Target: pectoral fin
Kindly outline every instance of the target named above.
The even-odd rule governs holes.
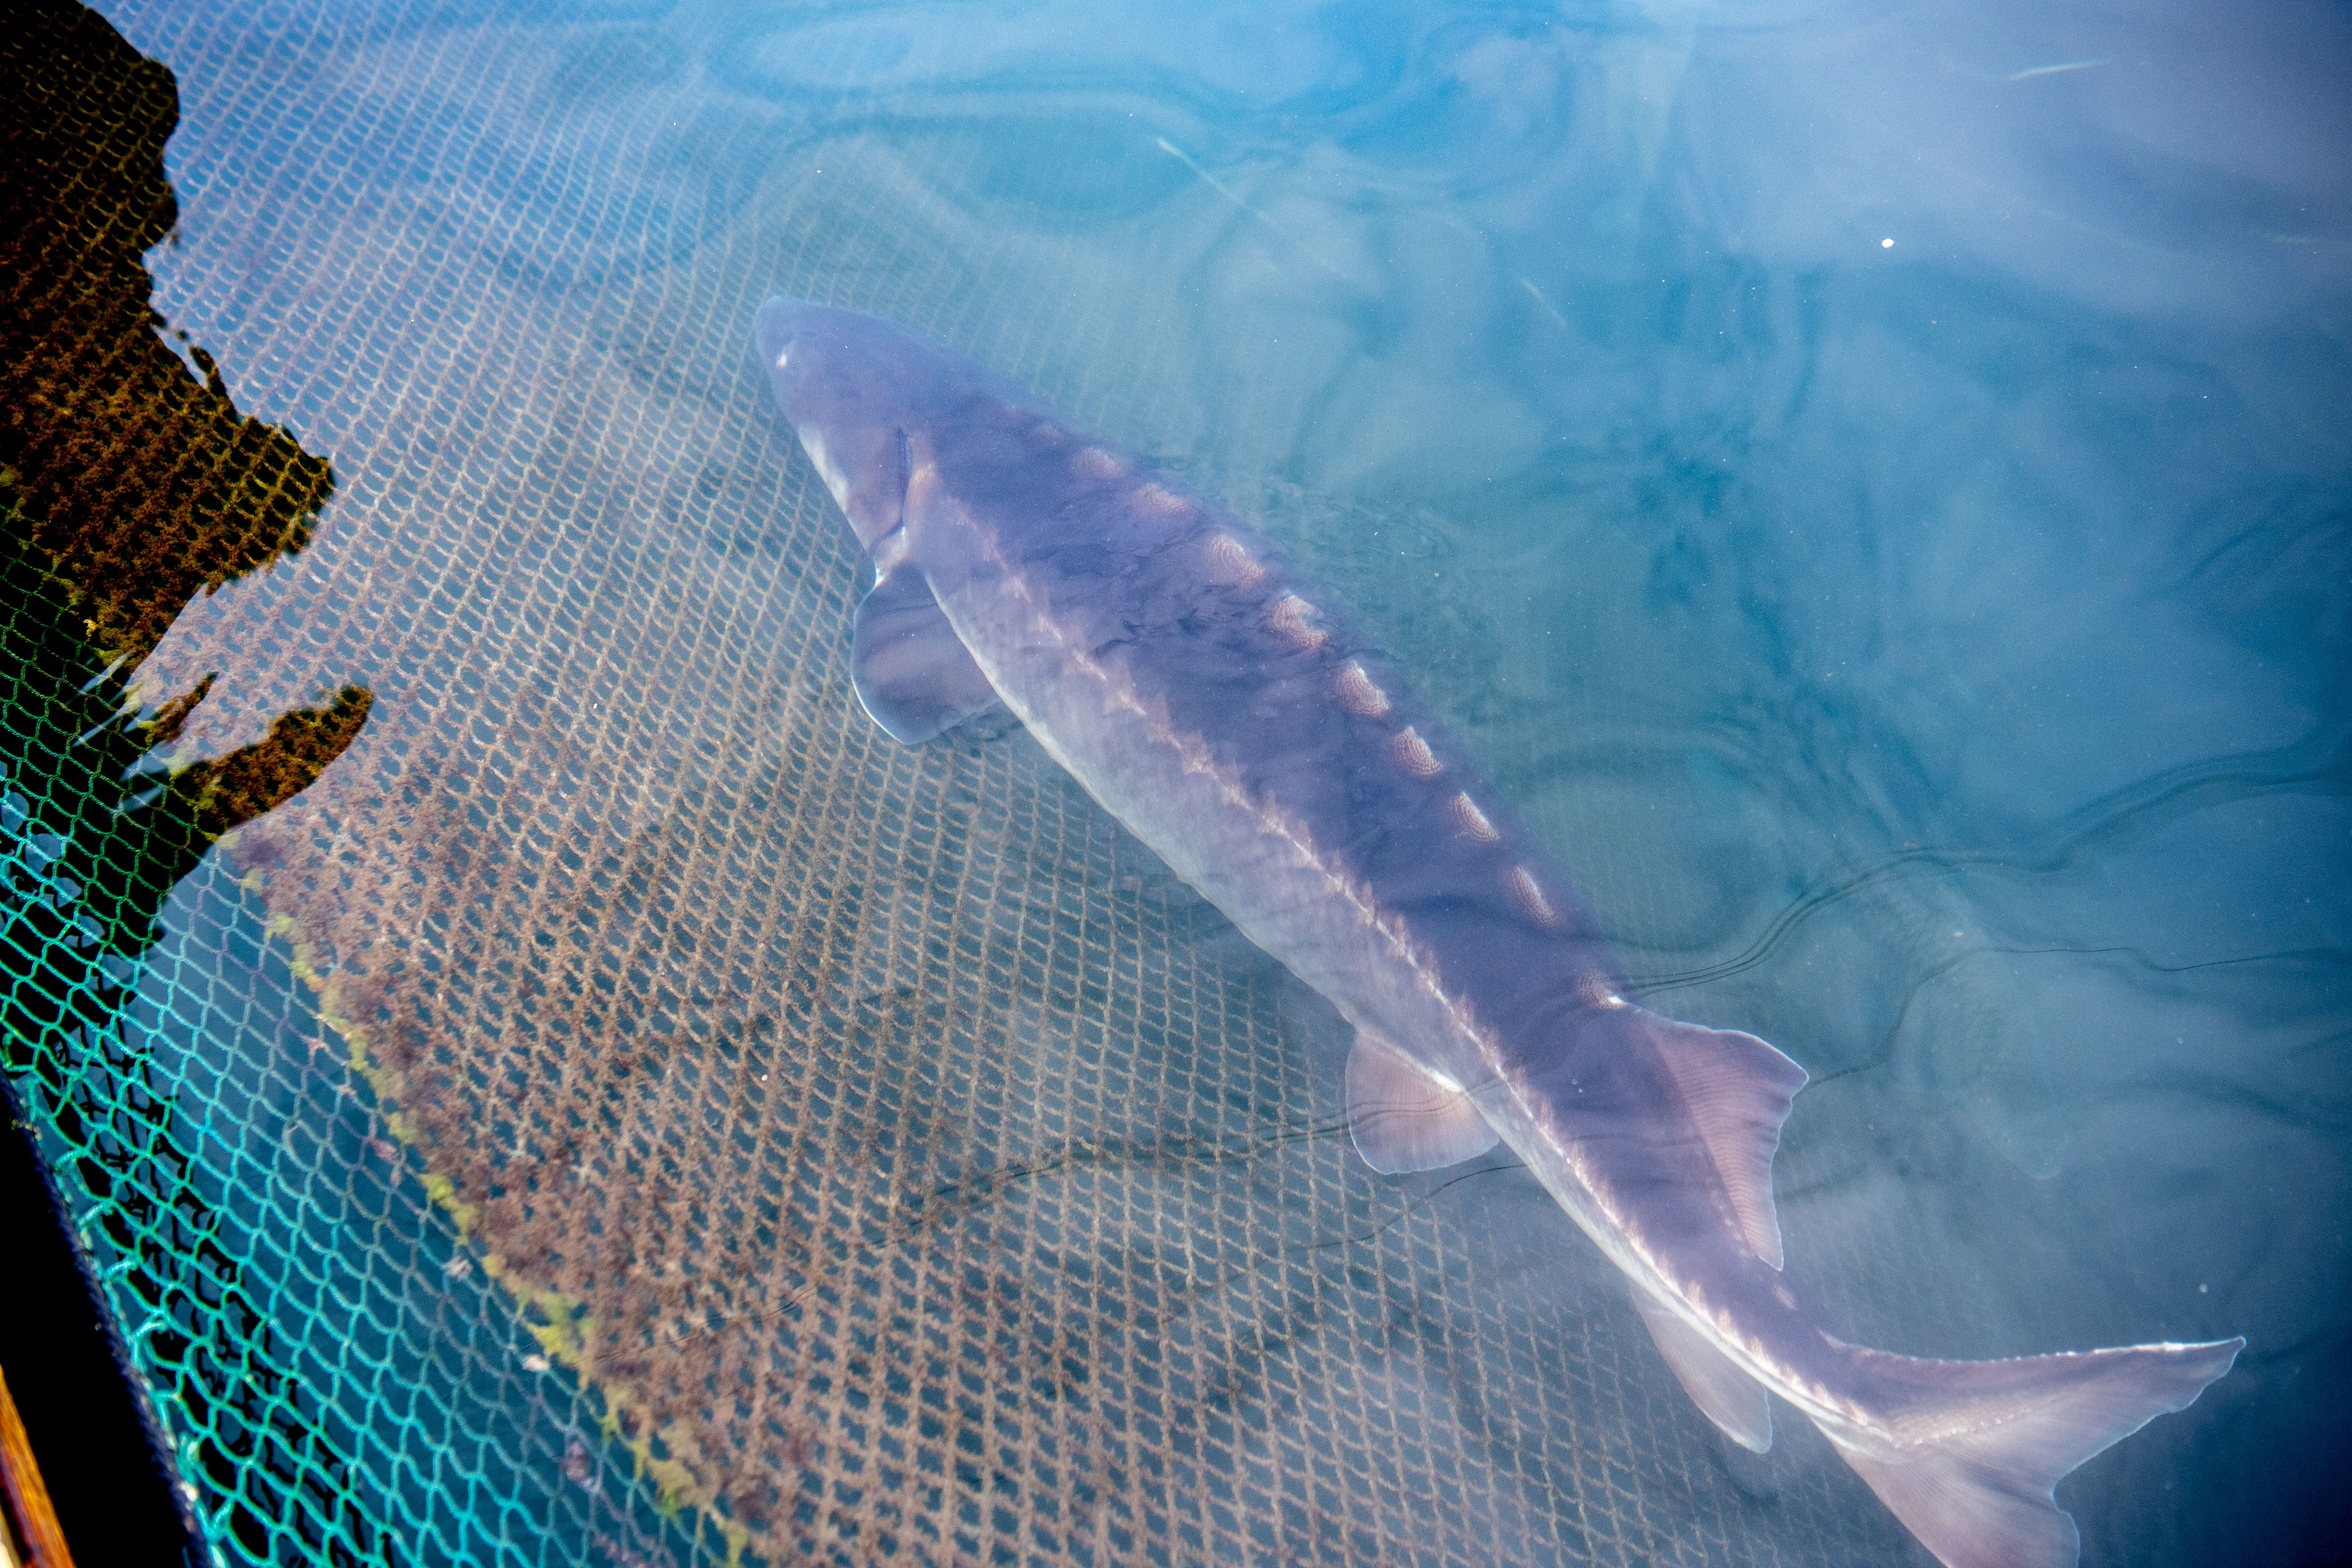
[[[854,684],[866,710],[894,740],[917,745],[998,701],[997,694],[950,624],[922,572],[904,560],[887,573],[860,604],[855,616],[852,650]]]
[[[1360,1029],[1346,1068],[1349,1122],[1360,1156],[1376,1171],[1389,1174],[1440,1168],[1475,1157],[1499,1141],[1462,1086],[1435,1076],[1384,1037]]]
[[[1694,1328],[1637,1287],[1633,1291],[1634,1303],[1659,1348],[1685,1388],[1706,1416],[1734,1441],[1756,1453],[1767,1452],[1773,1444],[1769,1398],[1764,1388]]]

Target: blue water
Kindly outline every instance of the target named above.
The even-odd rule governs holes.
[[[2062,1488],[2098,1563],[2323,1564],[2352,1540],[2339,1464],[2347,1455],[2352,911],[2352,21],[2339,6],[1756,5],[944,7],[303,5],[109,5],[110,19],[180,76],[180,238],[155,254],[159,308],[219,357],[242,404],[333,456],[348,493],[431,513],[443,496],[562,481],[595,490],[619,538],[696,481],[691,463],[633,452],[607,472],[473,476],[435,443],[597,364],[644,385],[734,386],[758,300],[782,287],[892,315],[986,359],[1251,515],[1375,632],[1579,879],[1658,1010],[1769,1037],[1813,1073],[1789,1128],[1779,1174],[1788,1237],[1865,1341],[1914,1353],[1978,1356],[2245,1334],[2239,1370]],[[404,614],[293,573],[222,595],[289,633]],[[388,692],[404,677],[390,662],[298,671]],[[541,365],[496,348],[552,335],[570,345]],[[396,407],[369,395],[429,360]],[[1442,1212],[1492,1223],[1466,1192]]]

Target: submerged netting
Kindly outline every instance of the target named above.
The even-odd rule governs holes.
[[[509,26],[424,13],[291,14],[254,33],[196,10],[126,7],[125,26],[179,74],[198,239],[156,254],[161,304],[223,359],[216,381],[334,466],[232,571],[270,570],[187,608],[139,677],[151,723],[103,730],[130,670],[83,689],[139,631],[78,626],[125,565],[27,546],[11,584],[5,819],[16,995],[8,1069],[76,1213],[206,1535],[225,1558],[259,1562],[1889,1563],[1908,1551],[1899,1527],[1801,1434],[1765,1460],[1726,1449],[1549,1203],[1496,1164],[1402,1184],[1365,1170],[1337,1125],[1338,1024],[1074,787],[1023,733],[982,721],[921,750],[895,747],[857,710],[845,664],[856,545],[772,418],[744,346],[752,308],[773,290],[854,303],[953,340],[1121,436],[1188,439],[1189,405],[1167,388],[1166,278],[1095,275],[1045,225],[1004,231],[956,204],[1020,159],[1022,129],[977,106],[914,132],[839,110],[822,53],[759,60],[596,12]],[[171,750],[246,758],[268,788],[121,772]],[[138,897],[96,910],[90,867],[129,854]],[[125,91],[79,60],[27,61],[67,94]],[[217,502],[221,516],[258,518],[262,485]],[[194,717],[161,706],[220,671]]]

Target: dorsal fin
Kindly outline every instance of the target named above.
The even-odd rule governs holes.
[[[950,624],[922,572],[910,561],[901,560],[883,575],[857,607],[853,629],[852,663],[856,690],[870,717],[896,740],[917,745],[997,702],[997,694]]]
[[[1754,1254],[1777,1270],[1783,1265],[1783,1251],[1772,1191],[1772,1165],[1782,1126],[1796,1093],[1807,1081],[1805,1069],[1766,1042],[1744,1032],[1712,1029],[1639,1012],[1641,1027],[1664,1058],[1693,1117],[1728,1194],[1739,1233]]]
[[[1754,1453],[1769,1452],[1773,1439],[1769,1400],[1764,1387],[1702,1334],[1637,1285],[1633,1291],[1633,1301],[1658,1347],[1687,1393],[1719,1430]]]
[[[1346,1069],[1349,1121],[1355,1144],[1367,1163],[1385,1175],[1435,1169],[1470,1159],[1493,1147],[1499,1140],[1462,1086],[1436,1076],[1383,1037],[1360,1028]]]

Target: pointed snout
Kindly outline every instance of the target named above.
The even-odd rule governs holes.
[[[814,307],[796,298],[780,295],[769,298],[760,308],[755,318],[754,331],[755,344],[763,364],[772,369],[788,369],[789,353],[796,336],[803,331],[807,315]]]
[[[919,391],[925,378],[908,373],[907,335],[874,318],[785,296],[766,300],[754,317],[754,344],[782,416],[793,428],[804,451],[865,545],[870,549],[899,526],[907,479],[905,426],[912,420],[909,393]]]

